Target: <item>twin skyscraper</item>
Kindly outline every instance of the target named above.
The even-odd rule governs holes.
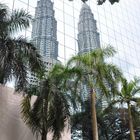
[[[40,0],[37,2],[37,6],[35,10],[35,17],[33,22],[32,35],[32,40],[35,45],[38,49],[44,60],[49,71],[52,65],[58,62],[58,54],[59,44],[57,40],[57,22],[55,18],[55,13],[53,9],[53,2],[50,0]],[[97,32],[96,21],[90,8],[86,3],[83,3],[80,13],[78,27],[78,33],[77,37],[78,41],[78,53],[81,54],[89,52],[94,49],[101,46],[100,45],[99,33]]]

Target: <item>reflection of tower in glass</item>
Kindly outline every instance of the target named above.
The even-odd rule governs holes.
[[[34,44],[38,49],[43,59],[43,61],[46,67],[46,74],[48,74],[48,73],[54,64],[59,63],[58,59],[57,61],[58,53],[58,49],[57,32],[57,22],[54,16],[53,3],[52,4],[51,0],[40,0],[37,2],[37,6],[35,10],[35,17],[33,21],[32,34],[32,41]],[[38,80],[34,73],[29,73],[29,83],[33,85],[34,85],[38,84]]]
[[[84,3],[81,9],[80,14],[78,26],[78,53],[81,54],[87,53],[94,50],[94,49],[99,48],[100,48],[100,42],[99,33],[97,32],[96,19],[95,21],[94,16],[89,6],[85,3]],[[95,102],[99,105],[98,106],[102,107],[106,105],[108,103],[106,103],[104,98],[101,97],[103,97],[101,91],[98,89],[96,89],[97,95],[98,100]],[[82,94],[84,97],[83,96],[84,101],[89,95],[87,94],[90,92],[90,88],[84,83],[83,82],[81,89]]]
[[[56,36],[57,30],[57,23],[54,17],[53,2],[52,4],[51,0],[41,0],[37,2],[37,6],[35,12],[35,17],[33,22],[32,35],[32,40],[34,43],[38,48],[42,56],[46,57],[47,58],[51,58],[56,60],[58,56],[58,49],[57,34]]]
[[[94,18],[94,16],[90,8],[87,4],[84,3],[80,12],[80,14],[78,26],[78,44],[79,54],[84,54],[82,53],[90,52],[90,51],[95,49],[96,48],[100,47],[99,33],[97,32],[96,21]]]

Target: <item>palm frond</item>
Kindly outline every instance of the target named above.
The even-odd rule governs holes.
[[[45,72],[45,67],[41,58],[41,57],[37,51],[37,49],[29,42],[25,39],[21,37],[17,38],[16,40],[16,38],[12,39],[13,38],[7,38],[6,42],[3,44],[6,44],[2,47],[0,47],[0,52],[1,70],[2,72],[2,69],[5,74],[5,80],[6,82],[11,79],[12,74],[16,79],[17,90],[18,89],[24,90],[22,89],[25,88],[27,84],[27,71],[30,71],[36,73],[40,73],[43,75]],[[7,71],[4,71],[5,70]]]
[[[133,89],[131,95],[132,93],[132,97],[133,96],[138,93],[140,93],[140,87],[137,87]]]
[[[78,67],[81,72],[81,77],[85,78],[84,79],[82,82],[84,81],[91,85],[94,85],[94,88],[100,89],[100,91],[102,90],[107,97],[110,93],[113,93],[113,95],[118,94],[118,83],[121,79],[123,76],[121,75],[123,75],[120,69],[116,66],[115,65],[106,63],[104,60],[106,58],[113,56],[116,52],[114,48],[110,46],[109,46],[102,49],[100,48],[98,48],[91,52],[86,54],[78,55],[72,58],[68,61],[68,65],[71,67]],[[91,76],[92,74],[92,81],[90,78],[90,83],[89,81],[89,74],[91,78]]]
[[[11,33],[16,33],[14,32],[20,31],[26,29],[30,26],[31,20],[32,18],[30,14],[25,11],[26,10],[20,9],[22,10],[16,10],[12,11],[12,14],[9,20],[8,27],[8,28]]]
[[[26,79],[28,79],[27,74],[27,66],[26,68],[25,63],[24,65],[22,61],[19,57],[19,59],[13,62],[13,67],[12,71],[13,69],[13,73],[12,73],[16,80],[15,85],[16,92],[17,91],[21,91],[25,89],[28,84],[28,80]]]
[[[132,96],[131,101],[133,101],[138,105],[136,106],[140,106],[140,98],[138,97],[133,97]]]
[[[32,110],[31,125],[33,133],[35,133],[37,136],[39,132],[40,133],[43,126],[44,124],[46,127],[47,122],[46,118],[47,116],[46,117],[47,110],[45,113],[44,110],[45,105],[44,107],[45,99],[41,98],[43,97],[38,96],[34,104],[33,105]]]
[[[24,38],[23,37],[13,38],[13,34],[10,33],[14,33],[17,31],[28,28],[31,21],[31,16],[24,10],[15,10],[11,12],[10,11],[5,5],[1,4],[0,5],[0,54],[0,73],[1,71],[0,78],[0,82],[5,83],[13,78],[12,77],[13,75],[16,79],[16,86],[17,90],[22,90],[26,87],[27,83],[27,72],[33,72],[38,73],[37,76],[43,77],[45,72],[45,68],[42,61],[38,51],[37,50],[34,46],[33,44],[32,44]]]
[[[68,124],[69,124],[70,108],[70,99],[68,99],[67,92],[64,92],[64,91],[58,83],[55,86],[54,81],[51,80],[53,79],[46,79],[46,80],[41,82],[39,87],[37,87],[37,89],[32,88],[32,90],[28,89],[27,88],[26,93],[29,97],[30,96],[35,94],[32,92],[37,92],[37,96],[35,101],[30,109],[30,111],[27,107],[29,106],[29,104],[28,100],[23,100],[22,105],[22,112],[23,118],[26,124],[30,127],[32,131],[36,136],[41,135],[43,134],[41,133],[45,133],[45,136],[48,132],[52,131],[53,137],[53,139],[59,139],[61,136],[61,131],[62,133],[65,127],[67,123]],[[54,76],[53,78],[56,76],[52,75]]]
[[[9,16],[9,8],[4,4],[0,3],[0,37],[2,40],[3,36],[6,36],[8,32],[7,26],[8,24],[7,23],[7,19]]]
[[[106,46],[108,47],[102,48],[102,51],[104,59],[107,58],[115,56],[113,55],[116,54],[116,50],[110,45]]]
[[[21,110],[22,118],[24,121],[24,122],[28,124],[30,120],[30,114],[31,106],[30,102],[31,100],[31,96],[27,96],[29,95],[25,96],[24,97],[21,103]]]
[[[139,85],[140,83],[140,77],[134,76],[134,82],[137,84],[135,85]]]
[[[112,100],[105,109],[104,108],[103,115],[105,112],[105,114],[110,112],[110,111],[113,107],[115,105],[119,103],[123,104],[122,103],[125,101],[122,99],[115,99],[117,100]]]
[[[53,133],[53,139],[55,140],[60,138],[61,136],[61,131],[62,133],[66,125],[67,122],[68,124],[68,119],[70,115],[69,108],[69,104],[65,97],[63,93],[59,92],[60,93],[54,93],[54,96],[52,100],[51,101],[49,109],[49,114],[48,112],[49,117],[48,120],[50,128],[49,128]]]
[[[6,19],[8,15],[9,9],[5,4],[0,3],[0,21],[2,22]]]
[[[88,61],[92,58],[87,54],[81,54],[83,55],[78,55],[73,57],[68,61],[67,65],[70,65],[68,66],[72,65],[77,66],[75,65],[81,66],[79,65],[84,65],[84,67],[87,63],[87,65],[91,65],[91,62],[90,64],[91,61]]]
[[[2,84],[6,84],[7,82],[12,80],[12,75],[11,64],[7,65],[3,67],[0,67],[0,83]]]
[[[116,51],[112,46],[108,45],[108,46],[101,48],[99,48],[95,49],[92,53],[91,51],[91,56],[96,58],[100,58],[102,61],[103,57],[105,59],[111,57],[113,57],[116,52]]]
[[[25,60],[27,64],[27,60],[28,61],[28,65],[31,70],[31,71],[35,72],[37,71],[41,71],[41,69],[45,69],[45,67],[43,63],[42,58],[37,49],[38,48],[35,48],[33,44],[28,41],[24,38],[22,37],[17,37],[19,38],[12,40],[15,42],[16,46],[17,53],[23,57]]]
[[[79,85],[79,81],[82,77],[82,74],[80,69],[79,68],[78,66],[77,68],[75,67],[69,68],[69,66],[65,67],[61,65],[57,65],[53,67],[55,68],[51,71],[50,78],[52,82],[53,78],[57,86],[58,89],[58,86],[61,90],[63,87],[63,92],[65,93],[65,97],[67,97],[67,100],[72,103],[71,105],[74,107],[75,110],[77,107],[77,103],[81,102],[82,101],[79,92],[78,94]]]
[[[123,97],[127,97],[126,96],[128,93],[128,83],[126,79],[124,78],[122,78],[121,83],[122,81],[122,86],[121,93]]]
[[[106,63],[105,67],[106,67],[107,72],[110,71],[108,72],[112,74],[112,78],[117,79],[115,80],[119,81],[123,78],[123,74],[121,70],[120,71],[120,67],[119,69],[116,65],[109,63],[110,64]]]
[[[23,92],[26,93],[23,95],[34,96],[32,95],[39,96],[40,95],[39,90],[40,92],[40,87],[36,85],[32,85],[28,84],[24,90]]]
[[[54,78],[58,79],[62,76],[64,71],[66,71],[66,68],[61,64],[55,64],[51,71],[49,73],[49,77],[52,77],[50,79]]]
[[[104,82],[106,86],[110,91],[113,96],[117,95],[119,94],[118,85],[118,84],[121,80],[123,76],[123,75],[120,69],[116,66],[112,64],[107,64],[107,63],[103,65],[104,69]]]

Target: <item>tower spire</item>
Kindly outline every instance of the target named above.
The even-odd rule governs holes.
[[[57,22],[54,16],[53,3],[52,4],[51,0],[40,0],[37,2],[37,6],[35,10],[35,17],[33,22],[32,35],[32,39],[34,43],[38,48],[39,49],[42,56],[49,58],[57,59],[58,55],[58,47],[57,34],[56,36],[57,30]]]
[[[78,27],[78,44],[79,54],[80,54],[84,53],[89,52],[94,49],[100,47],[99,33],[97,32],[96,21],[94,18],[94,16],[89,6],[85,3],[83,3],[80,13]]]

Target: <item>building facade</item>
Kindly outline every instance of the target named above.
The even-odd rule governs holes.
[[[57,32],[57,23],[55,18],[54,17],[53,2],[52,4],[51,0],[39,0],[41,1],[37,1],[37,7],[35,9],[35,16],[33,21],[32,32],[32,40],[33,42],[40,52],[40,53],[43,57],[50,58],[57,60],[58,54],[58,49]]]
[[[81,54],[89,52],[95,49],[95,48],[99,48],[100,47],[100,43],[99,34],[97,31],[96,20],[95,21],[94,16],[89,6],[88,6],[85,2],[82,6],[80,13],[78,25],[78,54]]]
[[[91,10],[94,15],[94,19],[96,19],[96,23],[98,31],[100,35],[100,47],[110,44],[116,49],[117,53],[113,58],[108,60],[120,67],[123,72],[125,76],[128,80],[132,79],[135,75],[140,76],[140,39],[140,35],[139,31],[140,31],[140,2],[139,0],[126,0],[128,1],[121,0],[113,5],[112,5],[107,1],[102,5],[97,5],[97,0],[88,0],[86,5],[89,5]],[[55,18],[57,21],[57,39],[59,43],[58,58],[62,63],[66,63],[69,58],[79,52],[78,45],[79,44],[78,39],[79,35],[78,34],[78,25],[81,8],[83,4],[80,0],[74,0],[72,3],[68,0],[51,0],[54,2]],[[37,6],[37,0],[2,0],[7,4],[8,4],[11,9],[20,8],[24,8],[34,16],[35,10]],[[27,37],[31,38],[31,33],[33,38],[32,29],[29,29],[24,32],[20,33]],[[45,56],[45,50],[44,53]],[[53,55],[56,56],[58,55]]]
[[[57,22],[54,16],[53,3],[51,0],[39,0],[38,2],[37,0],[37,5],[35,8],[35,14],[32,25],[32,30],[31,39],[33,43],[38,49],[42,57],[44,63],[46,67],[46,75],[47,75],[49,71],[50,71],[54,64],[59,63],[58,59],[57,61],[58,53],[58,49],[57,32]],[[34,85],[38,84],[38,80],[34,73],[29,73],[29,77],[28,80],[30,84]]]
[[[100,41],[99,34],[97,30],[96,20],[94,19],[94,15],[91,10],[89,6],[85,3],[83,3],[81,9],[79,17],[78,28],[78,54],[82,54],[89,53],[95,49],[98,48],[100,48]],[[83,100],[85,100],[89,97],[90,89],[86,84],[86,82],[82,84],[81,87],[82,96]],[[99,99],[98,101],[101,107],[102,106],[103,106],[104,101],[105,100],[101,99],[102,95],[100,91],[98,90],[96,91],[100,94],[97,94],[97,95]]]
[[[89,6],[85,3],[83,3],[81,7],[79,18],[78,27],[78,33],[77,37],[78,41],[78,54],[83,54],[88,53],[92,51],[97,48],[100,48],[100,44],[99,33],[97,32],[96,19],[95,21],[94,16],[90,8],[90,6]],[[90,90],[84,82],[81,86],[81,91],[83,94],[82,93],[82,97],[84,101],[88,96],[88,92],[89,94]]]

